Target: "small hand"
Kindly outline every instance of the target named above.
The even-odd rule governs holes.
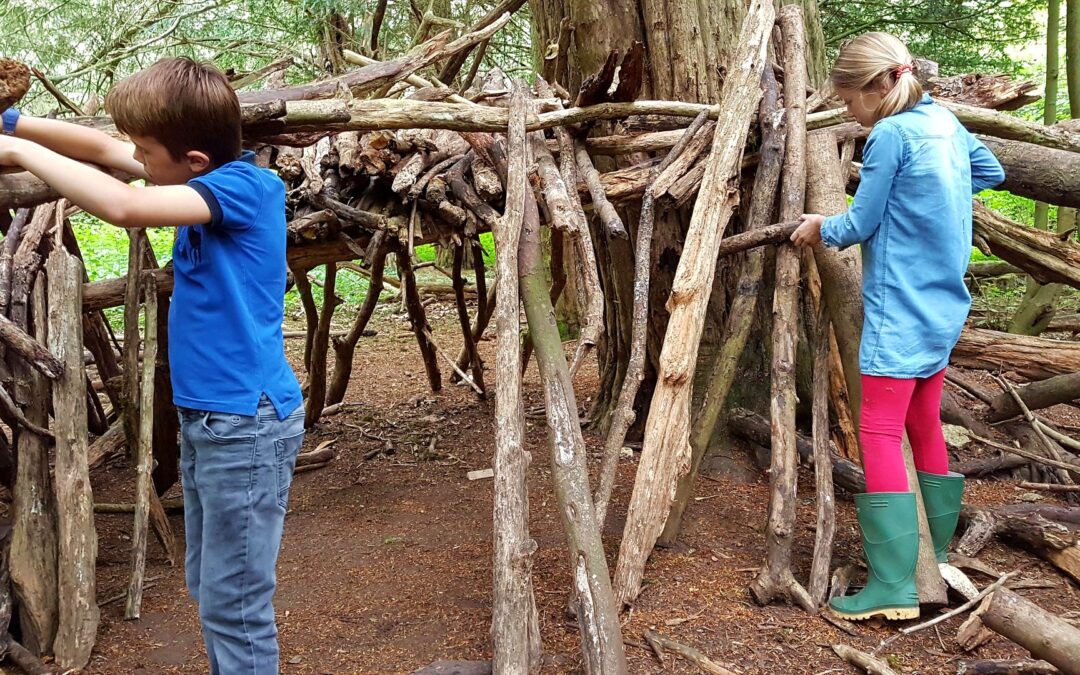
[[[793,233],[790,238],[793,244],[797,246],[811,246],[815,245],[821,241],[820,229],[825,219],[824,216],[817,214],[803,214],[800,219],[801,223]]]
[[[20,166],[17,156],[19,150],[24,148],[27,141],[9,136],[0,134],[0,166]]]

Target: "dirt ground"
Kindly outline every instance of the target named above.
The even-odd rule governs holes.
[[[279,566],[279,589],[276,601],[284,673],[409,673],[436,660],[490,659],[492,480],[466,480],[467,471],[490,467],[494,445],[494,401],[478,401],[469,388],[448,384],[439,394],[430,393],[416,345],[405,319],[383,306],[372,325],[378,335],[362,338],[344,412],[326,419],[306,436],[304,452],[330,441],[338,455],[328,467],[295,476]],[[842,642],[868,651],[896,630],[894,625],[860,625],[854,637],[791,606],[755,606],[746,588],[763,561],[768,485],[763,471],[755,483],[739,484],[711,477],[700,478],[679,546],[654,552],[646,571],[646,588],[633,609],[624,616],[624,637],[640,645],[644,628],[651,628],[700,650],[727,667],[746,674],[855,672],[832,652],[829,645]],[[88,672],[106,674],[207,672],[195,606],[184,590],[182,566],[168,567],[161,546],[151,540],[141,620],[124,622],[122,595],[129,572],[131,515],[98,515],[99,537],[98,594],[104,601],[99,639]],[[534,362],[525,377],[526,441],[534,459],[530,469],[531,533],[538,543],[534,575],[547,673],[582,673],[577,626],[565,613],[569,575],[561,525],[552,488],[540,390]],[[994,542],[980,557],[1001,571],[1023,566],[1024,596],[1066,617],[1080,617],[1078,590],[1044,562]],[[962,617],[894,642],[887,651],[890,664],[903,673],[952,673],[963,657],[953,639]],[[815,509],[811,475],[803,469],[795,559],[798,578],[806,579],[813,544]],[[126,460],[118,458],[94,475],[96,501],[129,501],[134,476]],[[605,537],[610,563],[614,560],[637,457],[623,460]],[[851,499],[841,496],[834,565],[850,562],[858,553],[858,538]],[[628,644],[627,653],[632,673],[691,673],[697,668],[670,653],[662,665],[650,651]],[[1020,493],[1011,482],[974,480],[966,494],[970,503],[987,504],[1016,501]],[[437,336],[451,353],[457,350],[456,322],[448,307],[429,307]],[[977,651],[975,658],[1022,657],[1026,651],[998,636]],[[576,381],[579,406],[584,410],[596,386],[595,371],[583,371]],[[586,431],[591,470],[598,469],[601,438]],[[303,340],[289,340],[287,347],[294,362],[301,358]],[[480,344],[488,364],[493,363],[494,341]],[[393,452],[364,459],[390,442]],[[172,526],[182,534],[182,516],[172,515]],[[979,586],[992,580],[975,574]]]

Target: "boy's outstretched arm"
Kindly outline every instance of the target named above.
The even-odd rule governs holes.
[[[0,136],[0,165],[20,166],[39,177],[71,202],[105,221],[121,227],[184,226],[205,223],[211,220],[211,210],[201,195],[188,185],[157,186],[141,188],[131,186],[97,170],[28,140],[7,136]]]
[[[143,165],[134,159],[133,155],[135,148],[132,144],[112,137],[98,130],[67,122],[20,115],[15,127],[15,137],[31,141],[60,154],[77,160],[89,162],[121,171],[140,178],[148,178]]]

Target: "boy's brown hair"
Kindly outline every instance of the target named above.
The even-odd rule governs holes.
[[[118,83],[106,97],[106,109],[112,116],[118,130],[126,134],[151,137],[164,145],[176,160],[181,160],[186,152],[194,150],[206,153],[215,167],[236,159],[241,153],[241,121],[239,100],[224,74],[211,64],[197,62],[187,57],[164,58]]]

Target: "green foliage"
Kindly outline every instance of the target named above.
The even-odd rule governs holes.
[[[938,62],[944,75],[976,71],[998,71],[1016,73],[1019,65],[1009,54],[1008,49],[1040,38],[1042,31],[1037,13],[1046,4],[1041,0],[940,0],[933,2],[917,0],[819,0],[824,33],[832,57],[846,40],[868,31],[878,30],[892,33],[904,40],[915,55]]]

